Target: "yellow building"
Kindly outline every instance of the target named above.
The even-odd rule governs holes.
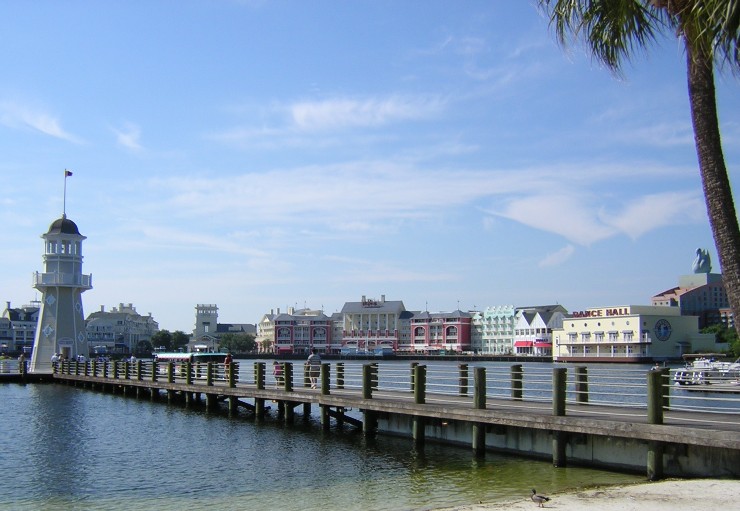
[[[716,344],[714,334],[703,334],[698,331],[698,316],[681,316],[678,307],[630,305],[624,306],[595,308],[574,312],[563,320],[563,328],[553,329],[553,360],[563,362],[625,362],[634,363],[681,358],[685,353],[714,352],[723,349]]]

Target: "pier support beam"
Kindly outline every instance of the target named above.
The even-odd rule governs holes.
[[[417,365],[414,369],[414,378],[415,382],[414,391],[414,399],[416,404],[425,404],[426,384],[426,365]],[[426,422],[424,417],[418,416],[414,416],[412,419],[412,436],[416,447],[423,447],[425,440],[425,428]]]
[[[474,367],[474,390],[473,405],[475,409],[486,409],[486,372],[484,367]],[[486,428],[485,424],[475,422],[472,426],[472,448],[475,454],[479,456],[485,452],[485,432]]]
[[[553,371],[553,416],[566,416],[566,411],[565,405],[566,401],[567,368],[555,368]],[[552,436],[552,459],[554,467],[564,467],[567,465],[566,454],[566,435],[560,431],[553,431]]]

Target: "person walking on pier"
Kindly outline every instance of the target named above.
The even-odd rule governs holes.
[[[306,364],[308,367],[309,374],[309,378],[311,383],[311,388],[316,389],[319,376],[320,375],[321,359],[316,348],[313,348],[311,354],[308,358]]]
[[[273,373],[276,383],[276,387],[281,387],[284,383],[284,377],[283,366],[276,359],[273,363]]]

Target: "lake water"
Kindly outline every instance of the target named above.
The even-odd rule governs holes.
[[[54,384],[17,385],[0,384],[0,471],[3,489],[0,510],[210,510],[425,510],[487,502],[526,499],[533,486],[544,494],[596,485],[620,484],[644,481],[644,477],[576,467],[554,469],[549,462],[490,453],[478,460],[469,449],[428,443],[422,451],[415,450],[411,440],[381,436],[369,440],[347,424],[323,432],[317,420],[317,408],[309,420],[302,419],[299,406],[295,424],[288,426],[277,420],[274,406],[265,422],[257,423],[245,412],[236,417],[175,405]]]

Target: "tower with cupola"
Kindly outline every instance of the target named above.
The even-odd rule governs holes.
[[[38,323],[35,336],[30,368],[31,372],[45,373],[52,372],[52,357],[57,353],[70,360],[80,355],[87,356],[89,352],[81,296],[83,292],[92,288],[92,277],[82,273],[82,241],[87,238],[80,234],[77,225],[64,214],[54,222],[43,236],[45,248],[43,257],[44,271],[33,273],[33,287],[40,291],[42,295]]]

